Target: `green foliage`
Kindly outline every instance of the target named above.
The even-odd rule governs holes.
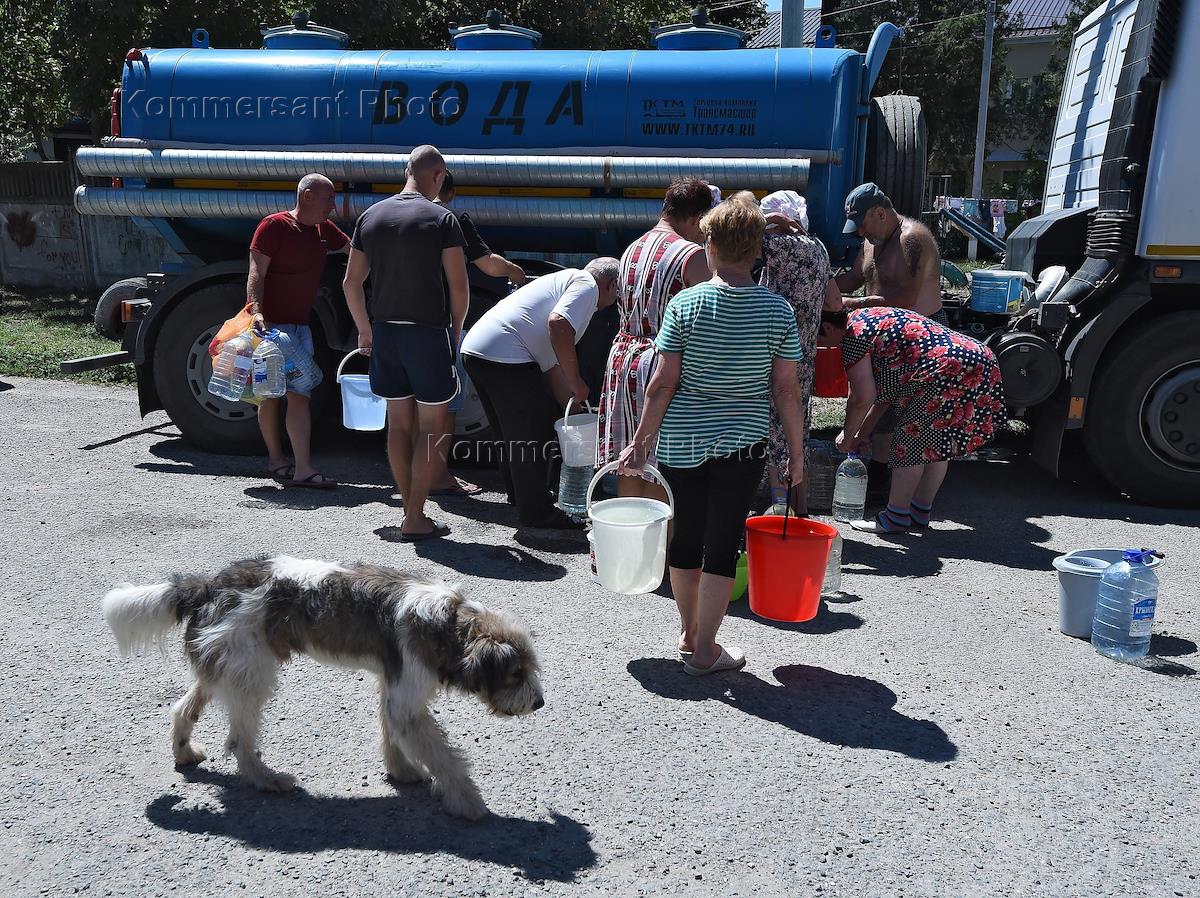
[[[822,24],[832,24],[838,31],[838,44],[865,52],[876,24],[887,20],[906,29],[904,40],[893,45],[874,91],[875,95],[896,92],[919,96],[927,119],[931,172],[970,173],[973,161],[986,3],[978,0],[890,0],[861,9],[841,12],[830,3],[823,13]],[[1010,27],[1002,4],[998,2],[990,83],[989,135],[1002,134],[1007,124],[1003,107],[1003,95],[1008,76],[1003,38]],[[861,5],[861,0],[841,0],[840,6],[847,9]]]
[[[0,0],[0,139],[0,162],[20,160],[30,151],[41,152],[38,143],[52,127],[60,123],[67,111],[60,68],[50,49],[59,25],[58,8],[56,0]]]
[[[133,366],[123,365],[69,377],[60,374],[59,364],[63,359],[78,358],[115,352],[120,346],[96,334],[93,318],[95,299],[67,294],[47,294],[39,291],[0,287],[0,376],[11,376],[79,380],[96,383],[134,383]]]

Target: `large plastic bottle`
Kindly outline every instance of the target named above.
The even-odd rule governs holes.
[[[838,533],[834,538],[829,555],[821,592],[821,596],[841,596],[841,572],[842,538]]]
[[[808,478],[809,482],[808,493],[808,506],[810,510],[829,511],[832,507],[835,479],[835,467],[831,450],[828,444],[818,440],[812,446],[809,456]]]
[[[587,515],[587,492],[594,473],[594,465],[570,465],[564,462],[561,467],[557,505],[564,512],[574,515]]]
[[[273,338],[279,332],[271,331],[266,334],[254,351],[252,363],[252,375],[253,393],[258,399],[279,398],[285,394],[285,356]]]
[[[845,522],[862,519],[864,514],[867,488],[867,468],[857,454],[851,453],[839,466],[836,473],[833,503],[833,514],[836,521]]]
[[[1157,599],[1159,581],[1155,570],[1149,566],[1151,560],[1162,555],[1147,549],[1127,549],[1123,555],[1123,559],[1109,566],[1102,575],[1098,590],[1091,640],[1093,647],[1101,654],[1122,662],[1134,661],[1148,654]]]
[[[240,401],[243,393],[250,384],[253,355],[253,342],[247,334],[239,334],[225,343],[213,364],[213,371],[208,384],[208,391],[213,395],[231,402]]]
[[[299,351],[288,334],[273,329],[269,338],[280,348],[284,357],[284,376],[287,390],[297,392],[310,393],[318,381],[315,371],[315,363],[306,353]]]

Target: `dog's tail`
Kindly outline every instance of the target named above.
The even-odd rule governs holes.
[[[126,656],[133,652],[141,653],[154,645],[164,651],[166,638],[170,630],[195,610],[210,601],[208,578],[188,576],[174,576],[170,582],[144,586],[125,584],[113,588],[102,598],[101,607],[105,620],[116,637],[121,655]]]

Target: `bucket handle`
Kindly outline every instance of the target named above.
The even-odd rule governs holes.
[[[570,429],[566,422],[570,415],[570,409],[572,404],[575,400],[573,395],[568,398],[568,400],[564,411],[563,422],[563,429]],[[592,408],[591,404],[586,400],[579,404],[580,408],[584,409],[590,412]]]
[[[589,517],[593,503],[592,497],[596,486],[605,474],[617,469],[619,465],[619,461],[612,461],[602,467],[597,471],[588,487],[587,496],[587,512]],[[668,483],[658,470],[652,465],[647,464],[645,468],[664,488],[667,494],[669,503],[669,512],[668,519],[673,519],[675,507],[673,493]]]
[[[340,383],[344,367],[350,359],[357,355],[362,354],[360,349],[355,349],[346,355],[338,366],[335,377],[335,382]]]

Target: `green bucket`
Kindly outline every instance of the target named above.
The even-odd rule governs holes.
[[[735,602],[741,600],[747,591],[748,579],[747,555],[744,551],[740,553],[737,563],[734,580],[731,593],[730,602]]]

